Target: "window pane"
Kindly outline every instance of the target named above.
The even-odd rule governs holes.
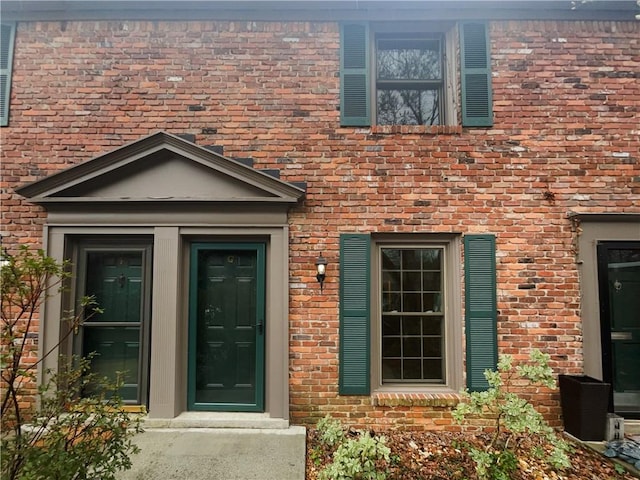
[[[400,323],[401,317],[383,317],[383,327],[382,332],[383,336],[388,335],[400,335],[401,331],[400,330]]]
[[[441,304],[441,293],[425,293],[423,296],[423,304],[425,312],[440,312],[442,307]]]
[[[421,340],[419,336],[417,337],[405,337],[403,340],[402,356],[405,358],[411,357],[416,358],[421,358],[422,356]]]
[[[394,270],[398,270],[400,267],[400,249],[382,249],[382,263],[383,269]]]
[[[444,378],[443,365],[442,360],[424,360],[423,363],[424,373],[425,379],[440,380]]]
[[[425,381],[442,383],[444,379],[443,368],[443,359],[444,347],[442,333],[442,319],[429,316],[403,316],[405,317],[387,318],[383,321],[382,355],[383,377],[383,382],[408,382]],[[398,324],[401,328],[398,335]],[[393,336],[387,332],[394,332]]]
[[[442,78],[442,74],[440,50],[440,42],[436,39],[378,39],[376,52],[377,66],[377,79],[412,80],[438,80]]]
[[[388,271],[383,271],[383,291],[398,291],[400,288],[400,276],[398,272]]]
[[[421,299],[421,295],[418,293],[404,293],[403,296],[402,312],[421,312],[422,310]]]
[[[423,323],[423,335],[442,335],[442,317],[426,317]]]
[[[410,291],[417,292],[421,291],[421,276],[420,272],[404,272],[402,278],[402,289],[405,291]]]
[[[421,360],[403,360],[403,379],[408,380],[418,380],[422,378]]]
[[[429,291],[433,291],[440,292],[440,281],[441,277],[440,272],[428,272],[423,274],[423,286],[424,290]]]
[[[439,89],[406,89],[378,88],[377,93],[377,123],[380,125],[440,125],[440,110]]]
[[[391,293],[385,293],[383,299],[383,303],[382,307],[384,312],[397,312],[401,311],[401,296],[399,292],[395,292]]]
[[[435,357],[440,358],[442,355],[442,345],[440,337],[427,337],[423,339],[423,347],[424,357]]]
[[[143,271],[142,266],[142,252],[110,251],[89,251],[87,255],[87,283],[85,292],[86,296],[95,296],[96,301],[103,312],[99,314],[90,311],[84,312],[87,316],[87,322],[117,322],[140,323],[141,317]]]
[[[385,357],[401,357],[402,354],[401,347],[400,337],[384,337],[383,340],[383,351]]]
[[[441,270],[441,249],[422,249],[421,252],[423,267],[424,270]]]
[[[420,317],[403,317],[402,322],[402,335],[421,335],[421,321]]]
[[[402,373],[401,360],[397,359],[383,359],[382,363],[383,373],[383,381],[396,380],[402,380]]]
[[[421,255],[420,250],[414,249],[406,249],[402,251],[402,266],[403,270],[420,270],[421,266]]]
[[[122,385],[118,390],[123,400],[134,402],[138,399],[140,383],[139,376],[140,328],[91,326],[85,328],[83,340],[83,352],[86,354],[93,353],[97,354],[91,360],[91,371],[100,377],[107,377],[111,382],[121,381]],[[90,395],[92,391],[90,387],[86,394]]]

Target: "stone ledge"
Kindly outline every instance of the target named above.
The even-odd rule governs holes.
[[[372,396],[372,402],[374,406],[385,406],[390,407],[407,406],[442,407],[451,408],[455,407],[463,398],[460,394],[454,393],[374,393]]]
[[[442,125],[436,126],[414,125],[377,125],[371,127],[371,134],[383,135],[400,134],[434,135],[460,135],[462,132],[462,127],[455,125]]]

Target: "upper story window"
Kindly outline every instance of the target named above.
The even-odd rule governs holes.
[[[438,125],[491,126],[493,121],[488,26],[480,22],[465,22],[458,25],[426,24],[413,22],[407,23],[373,24],[357,22],[341,24],[341,126],[398,125]]]
[[[15,23],[7,22],[0,23],[0,126],[8,126],[11,78],[11,74],[13,59],[13,54],[15,31]]]
[[[440,125],[444,117],[442,113],[443,105],[444,72],[443,61],[443,41],[442,37],[430,38],[417,34],[401,35],[386,34],[377,37],[375,46],[376,72],[376,123],[380,125]]]

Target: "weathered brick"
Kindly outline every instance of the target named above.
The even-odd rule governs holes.
[[[220,21],[161,22],[130,21],[116,22],[34,22],[19,23],[14,59],[10,125],[2,130],[2,242],[12,250],[19,244],[41,245],[45,213],[12,193],[14,188],[82,162],[158,130],[194,134],[196,143],[221,145],[230,157],[253,157],[256,169],[278,169],[282,180],[308,182],[306,201],[290,213],[290,398],[292,423],[312,423],[329,412],[354,425],[423,425],[454,430],[448,400],[434,399],[428,406],[409,398],[390,406],[366,398],[338,396],[338,238],[340,232],[495,232],[498,246],[499,338],[501,352],[519,355],[538,345],[551,355],[555,371],[580,373],[583,364],[578,273],[573,248],[574,233],[566,211],[640,213],[640,133],[638,124],[640,27],[639,22],[553,22],[503,21],[491,23],[493,86],[495,121],[493,128],[382,126],[367,128],[339,127],[339,30],[336,22],[242,22]],[[323,294],[317,296],[309,246],[323,250],[330,263]],[[558,424],[558,395],[525,392],[543,406],[545,415]],[[613,157],[612,153],[628,153],[628,157]]]

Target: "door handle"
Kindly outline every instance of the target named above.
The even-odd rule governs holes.
[[[632,340],[633,336],[632,337],[632,332],[611,332],[611,339],[614,340]]]
[[[259,320],[257,324],[256,325],[257,330],[259,334],[263,334],[264,328],[263,320]]]

